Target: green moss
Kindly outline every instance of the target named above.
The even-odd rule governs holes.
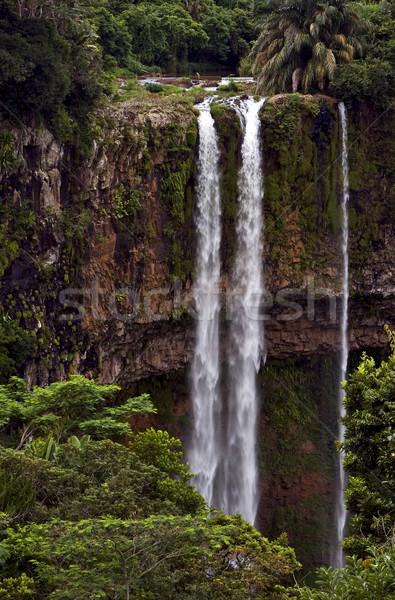
[[[64,241],[62,252],[62,264],[64,271],[63,278],[70,279],[71,276],[75,282],[76,281],[87,250],[87,242],[88,236],[86,235],[87,229],[92,221],[92,212],[88,209],[73,206],[62,211],[57,226],[59,233],[63,235]]]
[[[230,272],[232,267],[233,262],[236,249],[236,237],[234,231],[234,227],[237,216],[238,209],[237,194],[237,186],[238,174],[240,166],[240,154],[239,150],[241,139],[241,127],[240,120],[234,109],[228,106],[211,103],[211,113],[215,122],[218,139],[221,155],[221,192],[222,214],[222,230],[221,259],[225,267],[225,272]]]
[[[390,265],[393,260],[388,254],[388,245],[385,240],[385,233],[388,223],[393,223],[395,218],[395,187],[393,183],[393,176],[395,172],[395,143],[393,132],[395,117],[393,111],[388,112],[385,119],[380,119],[380,127],[370,127],[375,115],[370,111],[368,119],[350,112],[348,121],[349,141],[349,166],[350,186],[351,194],[349,220],[350,230],[349,247],[350,267],[358,273],[362,266],[366,267],[370,265],[377,270],[377,265]]]
[[[15,152],[15,139],[11,133],[7,131],[0,131],[0,175],[11,173],[13,171],[22,163],[20,159]]]
[[[114,210],[115,214],[118,219],[128,219],[135,220],[139,211],[141,210],[142,206],[141,202],[143,193],[141,190],[136,189],[132,189],[121,184],[118,189],[113,192]]]
[[[146,234],[147,238],[151,241],[155,239],[156,239],[156,233],[152,223],[148,222],[146,225]]]
[[[163,178],[161,184],[161,197],[165,204],[173,223],[177,228],[182,226],[185,220],[184,201],[186,186],[190,175],[191,165],[191,159],[177,163],[175,166],[170,163],[164,163],[162,166]]]
[[[152,172],[152,163],[151,156],[147,149],[145,147],[142,152],[143,168],[144,172],[147,177],[150,177]]]
[[[186,133],[186,142],[188,146],[194,149],[196,145],[197,137],[197,123],[195,120],[189,127]]]
[[[265,184],[264,206],[265,210],[265,247],[267,256],[272,260],[273,267],[282,269],[283,274],[297,285],[304,284],[306,271],[314,269],[318,259],[323,266],[334,260],[331,251],[334,239],[333,232],[339,232],[341,213],[339,200],[341,188],[341,169],[338,163],[339,145],[337,118],[331,105],[323,100],[312,99],[297,95],[284,96],[274,104],[265,104],[260,114],[262,125],[262,139],[264,156]]]
[[[170,246],[168,258],[171,274],[171,278],[178,277],[184,280],[191,274],[194,252],[193,242],[194,236],[193,225],[194,195],[193,191],[194,185],[195,164],[194,157],[197,134],[197,118],[195,118],[190,125],[185,133],[180,132],[179,124],[174,123],[165,127],[161,133],[162,144],[171,143],[167,148],[171,158],[160,167],[162,176],[160,187],[161,198],[168,214],[168,220],[163,228],[163,232],[170,240]]]
[[[1,198],[0,213],[0,276],[1,278],[7,268],[20,254],[21,250],[21,246],[30,236],[34,230],[36,219],[35,213],[31,209],[31,201],[26,201],[15,203],[12,197],[6,194]]]

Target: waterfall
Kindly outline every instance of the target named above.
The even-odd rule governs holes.
[[[258,114],[264,100],[256,103],[252,98],[241,102],[237,110],[240,115],[244,131],[242,146],[242,164],[238,179],[238,199],[239,205],[236,228],[237,250],[232,278],[232,319],[230,325],[229,373],[230,385],[227,410],[228,418],[226,445],[224,456],[224,485],[222,503],[229,514],[240,512],[247,521],[254,524],[256,516],[258,499],[257,492],[256,434],[258,412],[257,407],[256,377],[263,349],[263,331],[262,320],[259,320],[259,307],[262,291],[262,212],[263,182],[260,145],[260,122]]]
[[[349,277],[348,240],[348,214],[349,192],[348,147],[347,120],[346,107],[342,101],[339,105],[339,111],[341,128],[342,150],[343,189],[342,198],[342,303],[341,326],[341,354],[340,377],[341,382],[345,381],[347,371],[348,353],[348,300],[349,296],[348,281]],[[337,537],[337,546],[334,558],[334,566],[339,568],[344,565],[344,558],[341,546],[341,542],[344,536],[346,521],[346,510],[344,504],[345,475],[342,461],[344,457],[341,453],[339,459],[339,472],[336,505]],[[345,417],[345,410],[343,402],[344,398],[344,390],[340,388],[339,395],[339,417]],[[339,424],[339,441],[344,442],[344,425]]]
[[[238,194],[239,208],[236,226],[238,248],[232,278],[233,297],[228,362],[230,377],[228,403],[223,402],[218,389],[219,373],[219,323],[220,297],[217,289],[220,276],[220,236],[221,232],[219,151],[214,121],[210,113],[210,99],[197,106],[200,111],[198,123],[200,140],[198,164],[197,197],[197,260],[194,298],[196,303],[197,319],[196,340],[191,372],[191,381],[194,415],[194,431],[188,456],[196,487],[209,504],[222,508],[229,514],[239,513],[253,525],[256,515],[258,498],[257,492],[256,430],[257,414],[256,374],[259,368],[263,347],[263,330],[259,315],[259,304],[262,292],[262,211],[263,185],[259,134],[260,130],[259,111],[264,101],[238,100],[231,103],[238,113],[243,124],[242,164],[238,177]]]
[[[220,253],[221,225],[219,151],[214,121],[210,113],[210,99],[197,106],[200,111],[198,122],[200,144],[199,148],[197,190],[197,215],[196,219],[197,237],[197,259],[194,292],[197,316],[196,341],[192,363],[191,376],[192,395],[195,424],[189,458],[191,469],[196,475],[194,483],[209,505],[213,504],[215,475],[221,455],[217,434],[218,420],[217,416],[220,409],[220,402],[218,389],[219,367],[219,321],[220,299],[217,288],[220,276]]]

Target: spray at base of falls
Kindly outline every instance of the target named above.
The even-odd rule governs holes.
[[[348,246],[349,229],[348,224],[349,184],[348,149],[347,115],[345,105],[341,102],[339,106],[340,123],[341,123],[343,185],[342,204],[342,258],[343,262],[342,283],[342,295],[343,299],[341,321],[341,352],[340,381],[343,382],[346,377],[349,350],[348,343],[348,329],[349,269]],[[344,491],[346,479],[342,461],[345,455],[339,454],[339,470],[336,497],[337,546],[333,554],[332,566],[338,568],[344,566],[345,561],[341,545],[344,536],[347,514],[344,503],[345,499]],[[339,395],[339,417],[345,417],[344,398],[344,392],[341,388]],[[345,428],[343,424],[339,424],[339,441],[343,443]]]
[[[197,210],[196,223],[198,240],[195,290],[194,294],[198,318],[196,333],[196,341],[191,372],[191,384],[195,425],[189,457],[192,472],[196,474],[193,482],[198,490],[210,505],[214,503],[214,486],[218,463],[221,457],[221,450],[218,446],[218,412],[221,408],[218,388],[219,368],[219,322],[220,298],[217,289],[220,276],[220,258],[221,222],[219,152],[215,123],[210,112],[210,98],[203,103],[197,107],[200,111],[198,122],[200,143],[199,148],[197,194]]]
[[[194,483],[209,505],[214,504],[229,514],[240,512],[247,521],[254,524],[258,505],[257,488],[256,434],[257,411],[256,377],[263,350],[263,329],[259,314],[259,305],[262,294],[262,211],[263,183],[260,146],[260,122],[258,114],[264,101],[239,100],[230,102],[239,115],[243,126],[242,165],[239,173],[238,192],[239,207],[236,228],[238,246],[232,280],[235,301],[232,306],[232,320],[230,326],[230,350],[228,358],[230,374],[230,388],[226,409],[218,391],[219,369],[219,324],[220,297],[216,290],[220,275],[219,251],[220,245],[220,187],[219,154],[214,122],[209,111],[210,99],[199,106],[199,134],[200,138],[197,192],[197,226],[198,238],[196,288],[195,298],[198,317],[195,350],[192,365],[191,376],[195,426],[189,458],[191,469],[196,475]],[[227,417],[225,435],[221,435],[225,413]]]

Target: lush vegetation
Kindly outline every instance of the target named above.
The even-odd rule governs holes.
[[[217,3],[213,0],[196,1],[168,0],[155,3],[146,1],[138,2],[111,0],[85,3],[74,0],[57,3],[48,0],[38,3],[33,0],[5,0],[0,6],[0,92],[1,112],[17,126],[19,118],[24,122],[27,115],[33,114],[42,118],[53,128],[61,139],[70,140],[89,120],[92,107],[104,94],[111,98],[116,90],[112,85],[113,75],[149,73],[164,69],[188,71],[193,75],[197,69],[218,68],[236,69],[240,59],[249,52],[255,33],[252,17],[251,3],[246,0],[231,0]]]
[[[102,76],[98,66],[98,51],[93,42],[95,36],[92,28],[84,21],[73,18],[73,7],[66,3],[58,5],[51,2],[40,3],[6,0],[0,6],[0,91],[1,113],[17,126],[32,114],[41,117],[54,128],[64,140],[71,136],[75,120],[80,124],[88,117],[94,101],[99,98],[103,88]]]
[[[395,3],[385,0],[366,0],[356,4],[356,8],[361,18],[369,20],[370,25],[369,30],[363,38],[364,55],[362,59],[355,60],[348,64],[340,65],[335,72],[335,76],[330,88],[331,92],[336,96],[342,98],[350,104],[364,100],[369,102],[381,109],[386,108],[393,102],[395,81]]]
[[[191,475],[182,461],[180,442],[164,432],[151,429],[134,436],[127,422],[131,415],[154,410],[146,394],[119,405],[116,401],[117,386],[99,386],[82,376],[74,376],[68,381],[30,390],[22,379],[12,378],[9,384],[0,386],[0,562],[1,566],[0,593],[3,600],[46,599],[152,599],[158,597],[169,599],[282,598],[281,584],[291,583],[290,574],[299,567],[284,535],[275,542],[269,542],[239,516],[229,517],[220,512],[209,515],[202,498],[189,483]]]
[[[362,55],[362,47],[358,35],[360,31],[360,24],[357,14],[345,1],[331,0],[324,2],[317,0],[285,0],[271,13],[257,42],[254,47],[254,71],[258,76],[258,90],[270,94],[289,91],[296,91],[300,88],[306,91],[312,87],[317,87],[322,91],[328,87],[328,83],[333,80],[336,64],[350,62],[355,55]]]
[[[28,327],[32,314],[21,291],[19,300],[25,311],[0,312],[0,595],[5,600],[71,599],[189,599],[280,600],[297,597],[307,600],[394,598],[395,393],[395,342],[391,332],[392,355],[378,366],[366,354],[346,385],[345,467],[350,476],[346,502],[351,514],[351,534],[343,543],[350,562],[344,570],[319,569],[317,589],[290,587],[299,566],[285,536],[271,543],[238,516],[209,513],[202,498],[190,484],[191,475],[183,461],[180,441],[154,428],[134,435],[133,417],[155,411],[147,394],[119,403],[117,386],[100,386],[85,377],[71,377],[69,381],[31,389],[18,376],[41,342],[45,349],[45,327],[39,335]],[[93,139],[92,112],[96,102],[117,99],[114,77],[169,69],[191,75],[202,68],[250,68],[253,59],[259,92],[272,93],[295,90],[328,92],[351,102],[367,100],[380,109],[388,106],[393,96],[395,37],[394,4],[385,0],[354,3],[340,0],[294,0],[250,2],[246,0],[95,1],[4,0],[0,7],[0,110],[16,130],[33,117],[49,126],[59,139],[88,146]],[[319,156],[324,161],[338,151],[328,132],[335,122],[334,115],[294,94],[289,105],[268,106],[261,118],[266,124],[265,143],[289,169],[282,180],[280,168],[266,177],[266,197],[269,219],[282,212],[279,200],[299,175],[302,188]],[[179,232],[187,216],[184,203],[193,158],[183,157],[184,147],[159,137],[156,142],[181,155],[175,162],[161,165],[161,198],[171,217],[166,233],[173,243],[169,259],[175,275],[182,277],[189,265],[184,266]],[[26,238],[34,235],[36,219],[31,200],[15,201],[11,186],[2,188],[0,215],[0,277],[25,251]],[[231,247],[236,200],[237,147],[240,132],[232,114],[224,106],[212,105],[212,112],[226,152],[222,158],[233,167],[222,183],[227,201],[224,211],[225,233]],[[118,223],[136,222],[142,208],[141,192],[121,183],[112,196]],[[91,214],[72,205],[60,223],[69,256],[79,246]],[[8,184],[16,184],[19,161],[14,134],[0,132],[0,173]],[[328,208],[325,223],[335,229],[336,193],[327,173],[320,193]],[[139,88],[130,80],[124,96],[155,93],[159,104],[165,94],[180,90],[157,84]],[[317,193],[312,187],[310,199],[303,195],[302,219],[316,229]],[[305,112],[321,119],[319,130],[313,131],[299,117]],[[311,230],[305,253],[312,262],[317,245]],[[196,146],[196,124],[188,130],[190,151]],[[273,402],[270,427],[274,428],[281,409]],[[247,55],[258,30],[255,19],[259,21],[260,36],[249,59]],[[279,446],[288,451],[292,440],[284,436]],[[238,86],[232,81],[223,92],[238,92]],[[275,238],[270,250],[277,251],[282,238]],[[11,293],[7,300],[11,309],[17,304]],[[283,236],[282,225],[269,235]],[[276,424],[285,425],[281,414]],[[303,144],[290,143],[299,137]]]
[[[346,494],[346,503],[351,515],[351,535],[343,541],[344,550],[349,557],[347,566],[341,570],[320,568],[318,572],[317,590],[302,588],[301,595],[302,600],[370,600],[375,597],[384,600],[392,600],[395,595],[395,446],[395,335],[387,328],[391,349],[390,357],[377,366],[373,359],[364,354],[358,367],[351,375],[345,385],[347,416],[342,420],[346,426],[345,440],[342,448],[345,453],[344,467],[350,477]]]
[[[34,339],[30,332],[26,331],[20,327],[18,322],[10,317],[7,313],[0,311],[0,384],[6,383],[10,376],[19,374],[27,360],[32,356],[35,348]]]
[[[374,598],[380,598],[380,600],[393,600],[395,591],[395,546],[383,549],[371,548],[364,560],[354,557],[349,559],[349,563],[343,570],[335,570],[322,568],[318,570],[317,589],[302,588],[300,596],[301,600],[370,600]]]
[[[261,5],[260,34],[252,50],[253,69],[258,81],[258,92],[267,94],[296,91],[326,91],[349,102],[367,99],[382,107],[388,105],[393,96],[395,31],[394,4],[385,0],[364,0],[360,2],[351,2],[347,0],[282,0],[278,2],[269,0]]]
[[[346,568],[339,570],[319,568],[316,588],[293,586],[291,576],[299,566],[284,534],[271,543],[238,516],[227,516],[220,512],[208,513],[204,501],[190,484],[191,475],[183,462],[180,442],[163,431],[149,430],[134,435],[128,422],[134,414],[140,415],[155,410],[146,393],[121,404],[117,401],[118,386],[100,386],[81,376],[74,376],[67,382],[29,389],[24,381],[14,377],[9,384],[0,386],[0,593],[3,600],[86,599],[186,599],[194,598],[247,600],[251,598],[277,600],[295,598],[302,600],[369,600],[373,597],[390,600],[395,592],[394,511],[395,337],[388,330],[392,349],[390,357],[378,366],[365,355],[345,386],[347,397],[346,437],[343,448],[346,453],[345,468],[351,475],[346,504],[352,513],[352,534],[343,544],[350,555]]]
[[[346,432],[343,447],[346,454],[345,467],[350,476],[347,492],[347,506],[352,516],[351,520],[353,535],[345,540],[344,545],[346,552],[364,558],[367,547],[385,545],[390,540],[394,541],[395,527],[395,342],[394,334],[388,330],[392,352],[387,360],[376,366],[374,359],[364,354],[360,364],[345,385],[347,415],[344,421]]]
[[[32,114],[46,122],[61,140],[78,142],[87,149],[92,139],[91,112],[97,101],[116,96],[117,88],[112,84],[116,75],[140,74],[165,70],[193,76],[197,70],[239,69],[245,73],[251,72],[251,62],[258,81],[257,92],[268,94],[301,89],[327,91],[348,101],[370,99],[380,107],[389,103],[394,83],[394,5],[386,0],[365,0],[359,3],[342,0],[264,0],[257,2],[245,0],[161,0],[157,2],[120,0],[82,2],[73,0],[58,3],[48,0],[38,3],[33,0],[5,0],[0,7],[0,112],[18,127]],[[3,173],[11,168],[13,157],[8,147],[3,151],[0,139],[0,168]],[[258,38],[251,53],[251,46]]]

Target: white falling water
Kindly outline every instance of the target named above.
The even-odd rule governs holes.
[[[194,483],[209,505],[213,504],[215,476],[221,456],[217,432],[220,404],[218,388],[219,368],[219,321],[220,299],[217,291],[220,274],[220,255],[221,225],[219,151],[214,121],[210,113],[210,101],[208,100],[196,107],[200,110],[198,122],[200,142],[199,148],[197,194],[197,259],[194,295],[196,304],[197,320],[196,341],[191,373],[192,394],[194,414],[194,432],[189,457],[191,471],[195,473]]]
[[[349,183],[348,152],[347,116],[345,104],[341,102],[339,106],[340,121],[341,125],[343,186],[342,203],[342,260],[343,264],[342,277],[342,293],[343,299],[341,321],[341,382],[345,381],[347,369],[348,355],[349,350],[348,345],[348,305],[349,291],[348,287],[349,271],[348,248],[348,238],[349,234],[348,223]],[[341,542],[344,536],[346,521],[346,510],[344,504],[345,475],[342,462],[343,457],[342,453],[339,458],[339,478],[336,501],[337,543],[333,566],[339,568],[344,565],[344,558],[341,546]],[[344,398],[344,391],[340,388],[339,399],[339,413],[340,417],[345,417],[345,410],[343,402]],[[344,442],[344,425],[339,424],[339,441]]]
[[[260,122],[258,114],[264,100],[257,102],[251,99],[240,102],[240,106],[236,107],[244,126],[244,137],[242,145],[242,165],[238,179],[238,194],[239,206],[236,229],[237,239],[237,251],[232,279],[233,297],[230,336],[229,364],[230,384],[228,403],[228,422],[224,460],[224,483],[220,501],[228,514],[240,513],[248,521],[254,525],[257,509],[257,467],[256,454],[257,402],[256,377],[263,351],[263,327],[258,315],[263,283],[262,266],[262,214],[263,182],[260,143]]]

